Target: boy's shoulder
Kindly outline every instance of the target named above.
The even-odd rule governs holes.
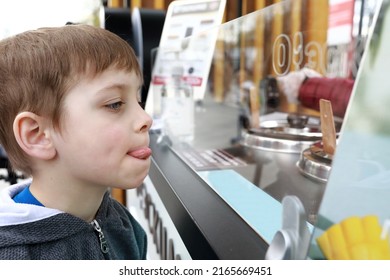
[[[127,207],[122,204],[115,199],[107,192],[103,201],[101,209],[107,213],[105,213],[107,220],[105,221],[109,224],[112,220],[118,227],[119,223],[123,228],[127,228],[132,227],[134,231],[134,234],[143,236],[147,234],[142,227],[130,212]],[[106,207],[105,203],[109,204],[108,205],[108,210]],[[102,214],[98,213],[97,218]]]
[[[108,242],[115,255],[114,259],[146,259],[147,243],[147,238],[145,230],[143,228],[130,212],[128,208],[113,198],[107,193],[103,201],[101,208],[95,218],[102,221],[102,231],[106,230]],[[106,219],[102,218],[103,215]]]

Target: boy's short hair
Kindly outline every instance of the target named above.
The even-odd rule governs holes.
[[[134,71],[142,82],[142,73],[133,50],[127,42],[108,30],[88,25],[67,25],[62,27],[41,28],[36,30],[24,32],[0,41],[0,142],[6,151],[13,168],[22,171],[27,175],[31,175],[31,170],[29,158],[19,146],[14,136],[13,129],[13,122],[18,113],[28,111],[51,119],[55,128],[60,129],[60,121],[62,117],[62,103],[66,94],[82,77],[92,77],[111,67],[127,71]]]

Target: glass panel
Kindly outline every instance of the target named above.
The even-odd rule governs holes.
[[[320,236],[330,238],[330,248],[327,258],[370,259],[390,259],[390,245],[386,239],[380,241],[381,229],[389,220],[390,206],[389,202],[390,196],[390,156],[388,147],[390,143],[389,114],[387,109],[390,103],[389,91],[390,83],[387,76],[388,70],[387,62],[390,56],[390,8],[389,1],[384,1],[381,7],[372,36],[370,40],[357,77],[355,89],[350,104],[348,113],[344,121],[343,130],[327,187],[320,209],[320,217],[313,238],[313,242],[317,241]],[[334,231],[340,223],[343,234],[343,244],[335,245],[335,235]],[[313,258],[323,257],[314,245],[309,255]]]
[[[332,1],[284,1],[226,23],[216,28],[185,38],[180,45],[184,47],[179,53],[168,55],[170,49],[160,46],[157,57],[165,57],[163,63],[156,61],[146,108],[154,119],[154,133],[160,133],[160,139],[169,138],[170,148],[187,164],[249,224],[268,242],[281,227],[282,219],[281,202],[286,195],[296,195],[303,204],[308,224],[312,231],[319,218],[319,209],[338,148],[339,138],[360,62],[366,44],[352,36],[354,1],[345,1],[346,6],[334,8]],[[196,74],[199,51],[204,47],[215,49],[206,89],[199,94]],[[330,101],[332,112],[320,111],[321,98]],[[349,15],[340,23],[337,12],[342,9]],[[215,44],[206,40],[217,32],[217,40]],[[329,103],[323,102],[325,108]]]

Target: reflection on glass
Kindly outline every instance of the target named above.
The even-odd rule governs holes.
[[[194,136],[191,142],[184,143],[172,134],[172,149],[201,177],[263,237],[271,235],[281,222],[281,207],[274,208],[274,214],[263,207],[264,201],[255,202],[251,199],[241,203],[249,203],[244,208],[236,203],[237,198],[255,192],[265,193],[270,200],[282,201],[288,195],[296,196],[303,204],[309,224],[315,225],[319,218],[319,209],[333,166],[333,157],[324,152],[322,144],[324,137],[321,128],[319,103],[321,99],[329,100],[333,108],[334,125],[339,142],[357,71],[366,44],[361,43],[356,49],[356,37],[352,37],[353,15],[347,23],[350,31],[340,43],[331,35],[335,26],[328,23],[335,16],[332,1],[318,1],[311,5],[304,1],[284,1],[226,23],[207,32],[218,34],[213,57],[207,85],[201,98],[196,100],[192,123],[187,123],[188,127],[194,127]],[[182,62],[184,80],[191,78],[190,69],[196,69],[196,50],[192,55],[189,47],[182,59],[168,59],[153,70],[153,78],[160,77],[175,63]],[[154,79],[148,99],[150,112],[158,124],[162,93],[166,85],[162,79]],[[223,185],[214,178],[224,178],[235,176],[243,178],[255,188],[250,188],[225,182],[230,191],[224,191]],[[251,221],[253,212],[265,212],[274,223],[266,228]],[[208,34],[200,33],[187,37],[185,42],[202,42]],[[348,166],[350,157],[346,157],[344,165]],[[158,52],[163,53],[168,51],[161,47]],[[301,165],[310,163],[308,169]],[[193,91],[200,90],[193,84]],[[332,222],[324,217],[322,221]],[[318,174],[326,175],[318,178]]]

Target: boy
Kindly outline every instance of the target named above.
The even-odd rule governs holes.
[[[146,259],[146,233],[125,208],[109,196],[108,191],[110,187],[129,189],[139,186],[148,173],[151,153],[148,133],[152,120],[137,103],[142,81],[142,74],[133,51],[126,42],[107,30],[87,25],[68,25],[61,27],[40,29],[26,32],[0,41],[0,143],[5,149],[14,169],[21,171],[33,179],[8,187],[0,196],[0,259]]]

